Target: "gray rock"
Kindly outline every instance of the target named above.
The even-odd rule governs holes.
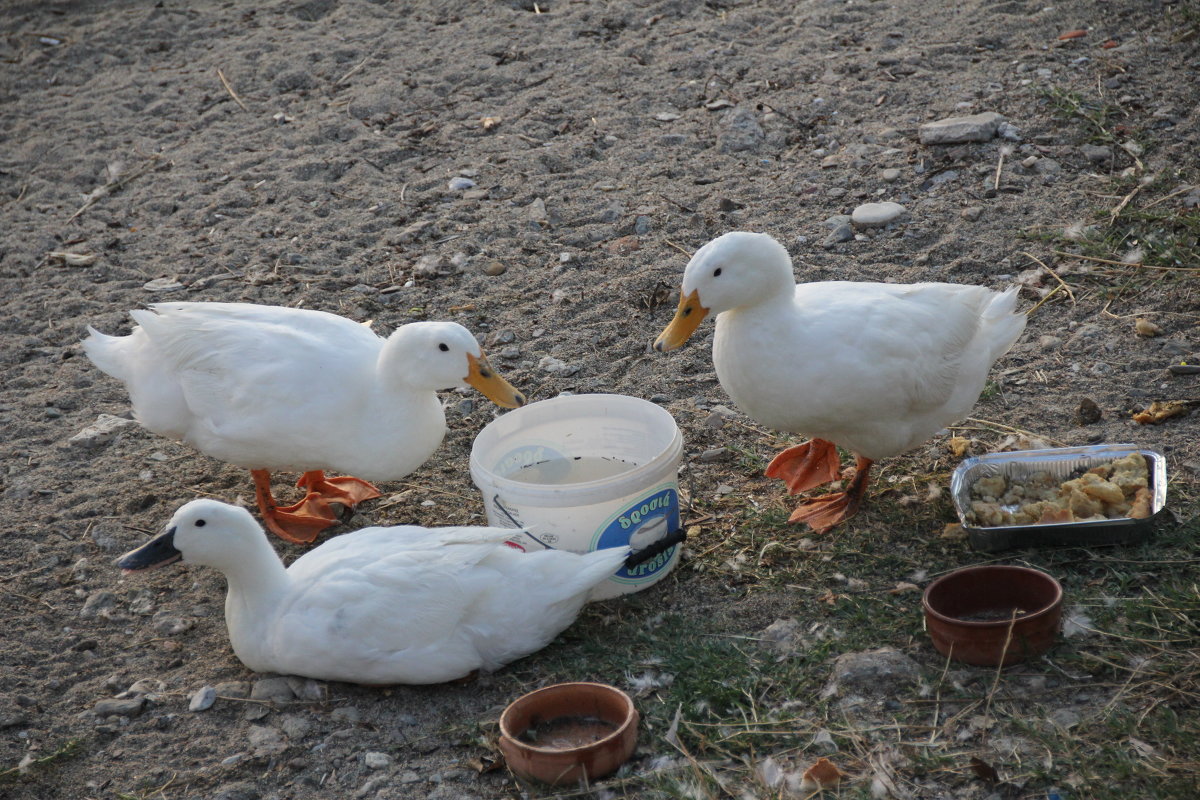
[[[844,214],[838,214],[830,217],[821,223],[823,226],[831,230],[837,229],[840,225],[847,225],[851,223],[852,219],[850,215]]]
[[[293,676],[288,676],[286,679],[295,696],[300,700],[310,702],[321,702],[327,699],[328,692],[327,687],[324,683],[313,679]]]
[[[142,285],[144,290],[155,293],[164,293],[182,290],[186,287],[176,279],[163,277],[154,279]]]
[[[220,697],[239,699],[250,697],[251,688],[249,682],[240,681],[221,682],[215,686],[216,694]]]
[[[256,755],[277,755],[287,749],[287,744],[281,730],[267,726],[250,725],[247,736],[252,752]]]
[[[699,455],[696,459],[701,463],[712,463],[726,460],[729,456],[729,450],[723,446],[706,450]]]
[[[97,717],[119,716],[132,718],[138,716],[142,713],[147,699],[143,696],[129,698],[110,698],[100,701],[93,706],[92,711]]]
[[[576,374],[579,370],[579,365],[568,364],[557,358],[550,356],[546,356],[538,361],[538,367],[549,374],[556,376],[567,377]]]
[[[307,718],[303,716],[295,714],[290,714],[284,716],[280,721],[280,727],[288,738],[292,740],[300,740],[307,736],[311,729],[312,725],[311,721]]]
[[[159,612],[152,618],[151,627],[158,633],[171,636],[186,632],[192,628],[194,624],[193,620],[183,618],[164,612]]]
[[[88,449],[100,446],[108,442],[121,430],[138,425],[135,421],[107,414],[101,413],[93,424],[85,428],[74,435],[67,441],[69,445]]]
[[[1003,116],[993,111],[974,115],[948,118],[923,124],[919,128],[918,133],[921,144],[929,145],[987,141],[996,136],[999,126],[1006,120]]]
[[[286,677],[273,677],[261,679],[255,682],[250,694],[251,699],[280,703],[287,703],[296,699]]]
[[[391,765],[392,761],[392,757],[385,753],[374,751],[364,753],[363,761],[366,766],[371,769],[383,769]]]
[[[881,202],[879,203],[866,203],[855,208],[851,216],[854,227],[862,229],[883,227],[901,218],[906,212],[905,206],[892,202]]]
[[[718,150],[723,153],[754,151],[760,148],[767,136],[759,123],[753,110],[747,107],[738,107],[726,112],[721,122],[721,131],[718,137]]]
[[[341,722],[356,724],[361,721],[362,716],[361,712],[357,707],[351,706],[345,706],[334,709],[330,714],[331,720]]]
[[[189,700],[188,710],[192,712],[197,712],[207,710],[213,706],[217,697],[217,691],[215,687],[211,686],[204,686],[193,693]]]
[[[843,223],[834,228],[822,241],[822,246],[827,249],[832,247],[837,244],[853,240],[854,238],[854,231],[850,224]]]
[[[635,218],[634,227],[634,233],[638,235],[647,235],[652,229],[652,222],[649,216],[644,215],[640,215]]]
[[[850,691],[873,695],[889,694],[916,684],[920,678],[920,668],[912,659],[893,648],[887,647],[876,650],[842,655],[835,661],[832,677],[821,695],[828,697]]]
[[[885,182],[889,183],[894,182],[899,179],[901,175],[901,171],[896,168],[888,168],[881,171],[880,178]]]
[[[973,222],[977,221],[982,217],[984,210],[982,207],[976,206],[963,209],[961,213],[962,218],[968,221]]]
[[[84,618],[91,618],[99,616],[108,617],[116,604],[116,595],[111,592],[103,590],[91,593],[87,598],[79,615]]]
[[[1096,163],[1101,163],[1110,162],[1113,157],[1113,152],[1111,148],[1104,146],[1086,144],[1079,147],[1080,152],[1089,162]]]
[[[448,190],[452,192],[464,191],[476,187],[476,182],[464,176],[456,176],[451,178],[448,184]]]

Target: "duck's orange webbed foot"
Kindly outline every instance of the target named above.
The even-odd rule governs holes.
[[[352,476],[326,477],[322,470],[305,472],[297,482],[297,486],[320,496],[328,503],[338,503],[351,508],[366,500],[378,498],[382,495],[375,486],[368,482]]]
[[[337,524],[338,518],[328,502],[321,495],[309,491],[302,500],[290,506],[277,506],[270,489],[270,476],[268,470],[252,470],[258,505],[266,528],[281,538],[294,543],[311,543],[322,530]]]
[[[824,533],[855,514],[858,510],[865,496],[872,461],[858,456],[856,473],[845,491],[833,493],[806,501],[796,508],[789,518],[789,522],[805,522],[817,533]]]
[[[788,448],[777,455],[768,466],[765,473],[768,477],[781,479],[787,484],[790,494],[797,494],[807,490],[836,480],[840,474],[840,459],[835,444],[821,439],[813,439],[808,442]]]

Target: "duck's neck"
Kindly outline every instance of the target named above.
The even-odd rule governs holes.
[[[264,536],[256,538],[253,545],[237,554],[237,558],[222,566],[228,585],[226,604],[226,618],[231,636],[235,636],[235,630],[245,629],[248,621],[266,617],[277,606],[280,599],[286,591],[289,579],[285,567]]]

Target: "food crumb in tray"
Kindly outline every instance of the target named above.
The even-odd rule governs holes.
[[[965,517],[968,523],[985,527],[1073,522],[1091,522],[1122,518],[1143,518],[1151,516],[1153,496],[1149,488],[1149,468],[1142,453],[1133,453],[1121,458],[1090,468],[1081,475],[1061,483],[1050,472],[1040,471],[1018,476],[993,475],[978,479],[970,487],[971,506]]]

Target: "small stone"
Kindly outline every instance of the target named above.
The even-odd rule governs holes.
[[[1086,144],[1079,147],[1080,152],[1089,162],[1096,163],[1103,163],[1111,161],[1113,157],[1113,150],[1106,146]]]
[[[1183,375],[1191,375],[1200,374],[1200,365],[1180,364],[1172,364],[1167,368],[1172,374]]]
[[[419,774],[412,770],[406,770],[396,777],[396,781],[401,784],[412,784],[420,781],[421,779]]]
[[[920,126],[918,132],[920,142],[925,145],[988,141],[995,136],[1000,125],[1006,119],[996,112],[985,112],[977,115],[946,118],[938,121],[926,123]]]
[[[963,219],[972,222],[978,221],[981,217],[984,211],[983,207],[973,206],[962,210],[961,215]]]
[[[834,230],[843,225],[849,225],[852,220],[851,215],[839,214],[830,217],[821,223],[825,227],[831,230]]]
[[[68,445],[85,448],[93,448],[104,444],[111,440],[120,430],[138,425],[135,421],[103,413],[98,416],[96,422],[75,434],[68,441]]]
[[[507,268],[505,264],[496,260],[492,260],[485,265],[483,269],[484,274],[495,277],[503,274],[506,272]]]
[[[452,192],[463,191],[476,187],[476,182],[467,177],[457,176],[450,179],[448,186],[448,190]]]
[[[759,123],[753,110],[747,107],[737,107],[726,112],[720,123],[721,131],[718,137],[718,150],[723,153],[754,151],[760,148],[766,139],[766,134]]]
[[[152,628],[157,632],[164,635],[171,636],[186,632],[193,627],[194,621],[165,613],[164,611],[154,615],[151,624]]]
[[[638,235],[647,235],[652,229],[652,221],[649,216],[644,215],[640,215],[635,218],[634,227],[634,233]]]
[[[557,358],[550,356],[545,356],[537,362],[539,368],[552,375],[563,377],[567,377],[576,374],[579,370],[579,366],[568,364]]]
[[[280,721],[280,726],[286,736],[292,740],[301,740],[309,733],[312,727],[310,720],[303,716],[295,714],[290,714],[284,716]]]
[[[892,183],[899,179],[901,175],[901,171],[896,168],[887,168],[881,171],[880,176],[881,180],[887,183]]]
[[[247,735],[248,741],[254,754],[259,756],[268,755],[275,755],[283,752],[288,747],[281,730],[272,727],[251,725]]]
[[[327,688],[325,684],[313,679],[294,676],[287,676],[287,681],[297,699],[309,702],[321,702],[327,699]]]
[[[139,716],[143,711],[146,701],[144,696],[129,698],[111,698],[100,701],[93,706],[92,711],[97,717],[118,716],[131,718]]]
[[[729,456],[729,450],[724,447],[719,447],[706,450],[697,457],[697,460],[702,463],[712,463],[726,460]]]
[[[116,595],[109,591],[102,590],[93,592],[88,596],[79,615],[84,618],[90,618],[100,616],[107,618],[116,604]]]
[[[239,681],[226,682],[218,683],[215,688],[218,697],[223,697],[235,699],[242,699],[250,697],[251,688],[249,682]]]
[[[262,678],[255,682],[250,694],[251,699],[259,700],[277,703],[287,703],[295,700],[295,696],[286,677],[282,677]]]
[[[143,285],[143,289],[150,292],[161,293],[183,290],[186,287],[176,279],[163,277],[151,280]]]
[[[822,242],[822,247],[827,249],[831,248],[837,244],[853,240],[854,236],[853,228],[848,224],[841,224],[835,228],[826,236]]]
[[[363,759],[365,765],[371,769],[383,769],[391,765],[392,757],[385,753],[372,751],[364,754]]]
[[[879,203],[866,203],[855,208],[851,216],[854,227],[862,229],[883,227],[903,216],[906,212],[905,206],[892,202],[881,202]]]
[[[1080,402],[1075,413],[1075,421],[1080,425],[1089,425],[1098,422],[1102,416],[1101,410],[1097,404],[1089,398],[1083,398]]]
[[[352,724],[356,724],[361,721],[362,715],[360,710],[354,706],[344,706],[334,709],[330,714],[330,718],[335,721]]]
[[[217,691],[215,687],[211,686],[204,686],[192,694],[189,700],[188,710],[194,712],[204,711],[212,707],[215,703],[217,696]]]

